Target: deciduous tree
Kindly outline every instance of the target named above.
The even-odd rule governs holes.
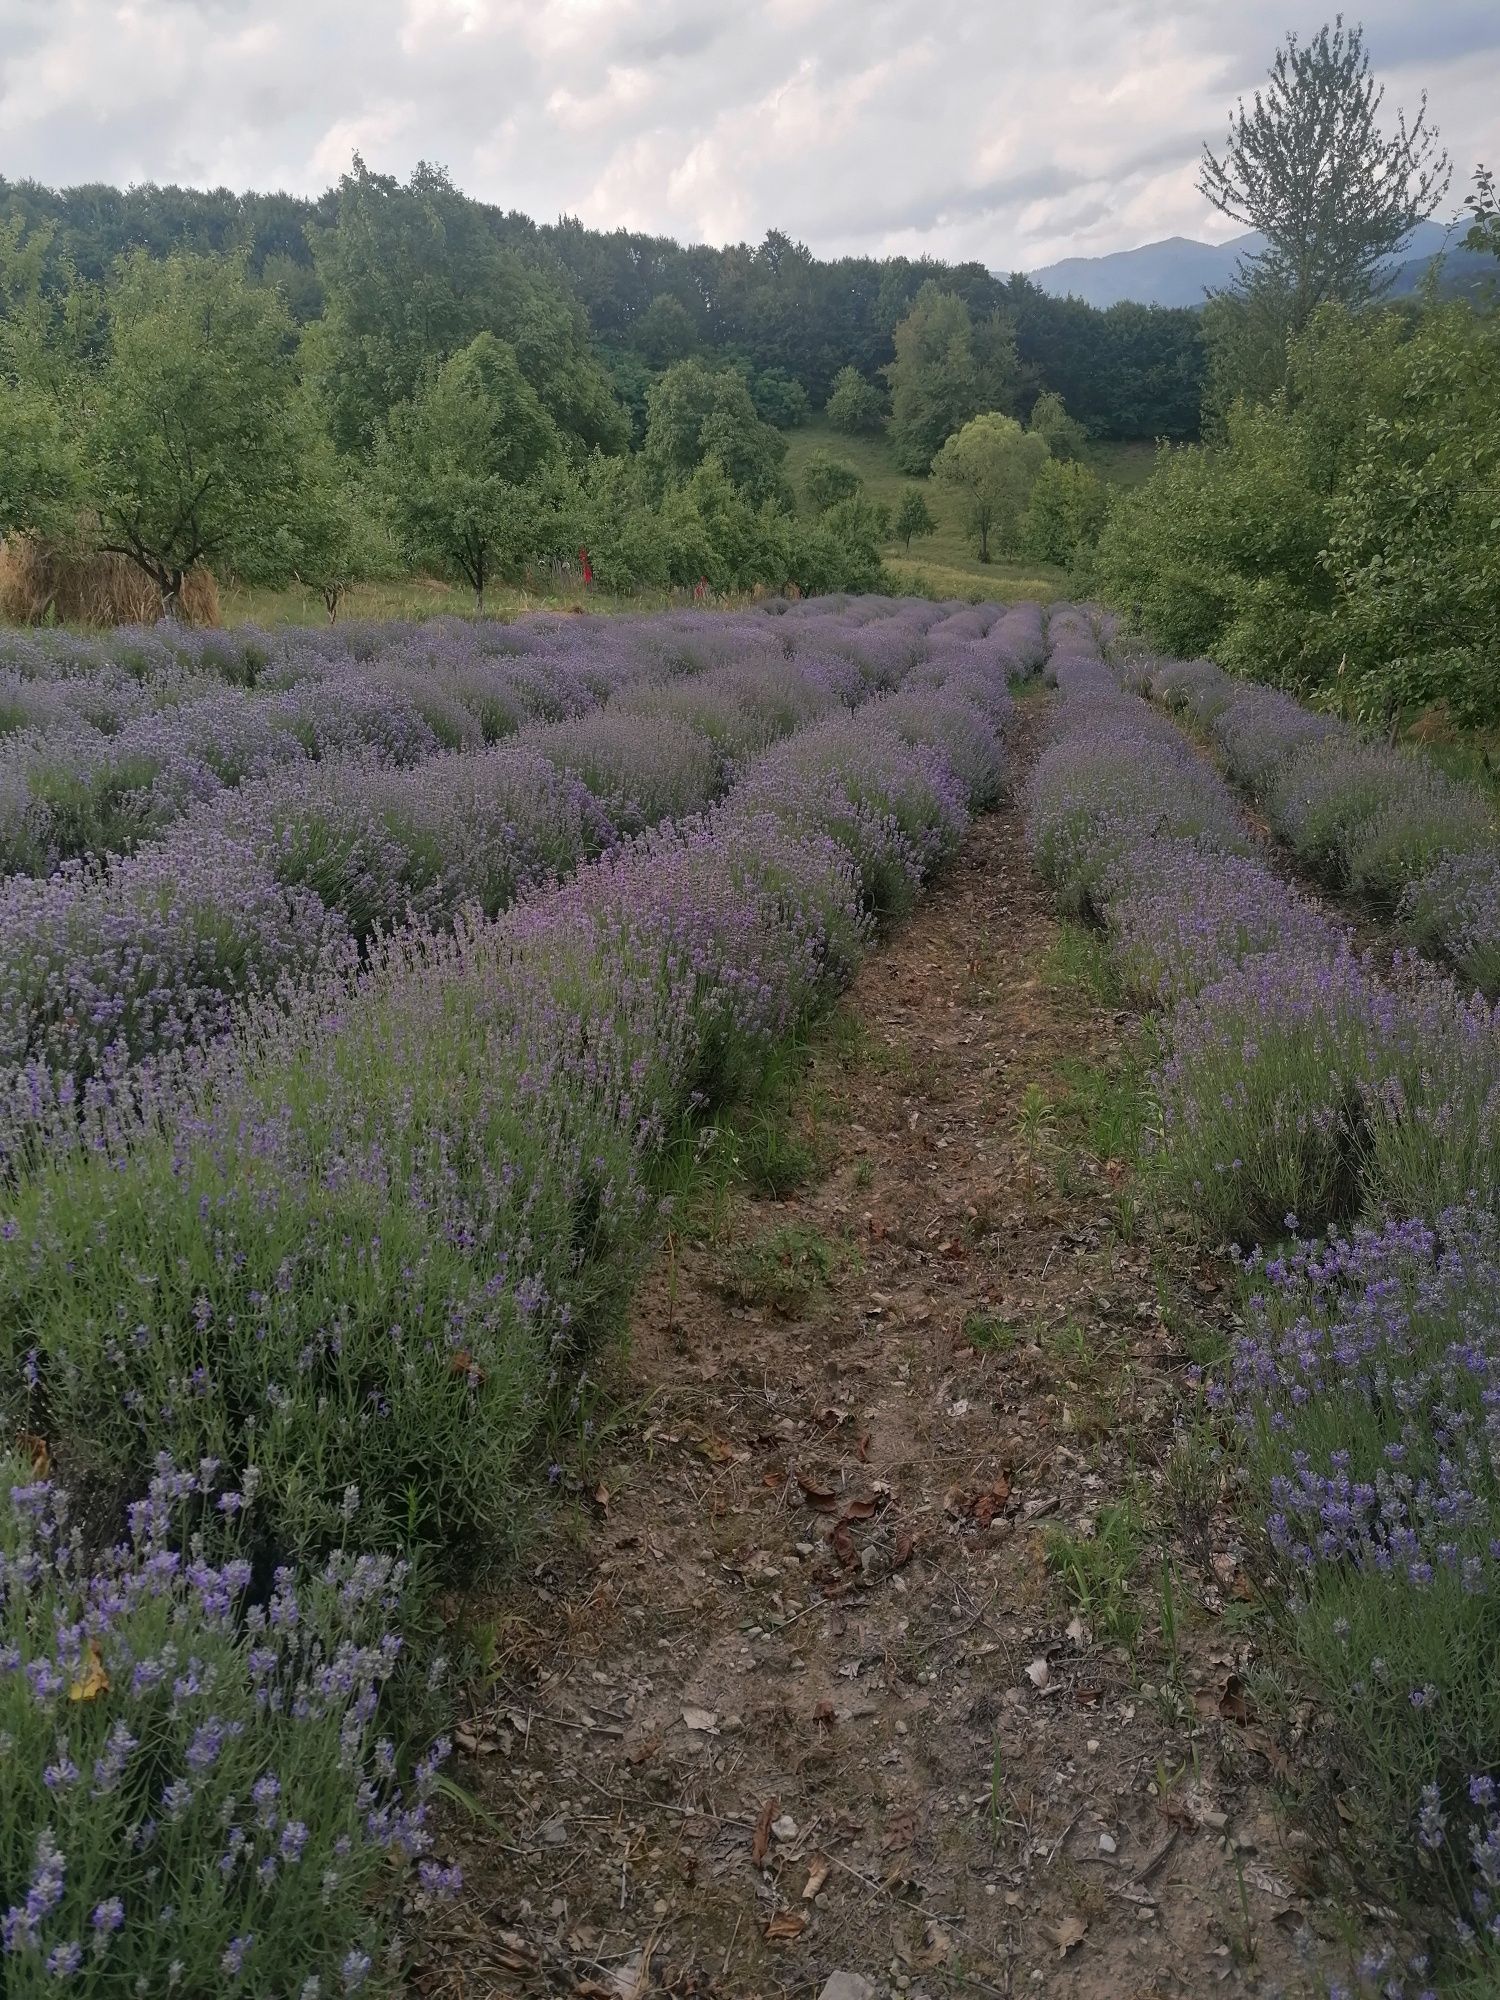
[[[482,615],[486,588],[497,575],[523,561],[530,544],[532,505],[529,487],[561,450],[557,428],[521,372],[513,349],[490,334],[482,334],[447,362],[421,396],[393,411],[380,458],[395,528],[412,559],[467,581],[475,593],[475,610]]]
[[[1440,203],[1449,185],[1451,166],[1427,117],[1425,93],[1411,122],[1398,110],[1393,130],[1381,128],[1384,89],[1374,81],[1360,25],[1346,27],[1340,15],[1305,43],[1293,32],[1276,52],[1266,86],[1236,108],[1222,155],[1205,146],[1199,177],[1200,190],[1222,214],[1265,237],[1264,249],[1241,267],[1241,289],[1267,282],[1284,296],[1289,330],[1299,331],[1325,301],[1360,304],[1383,289],[1382,266]]]
[[[975,541],[980,562],[990,562],[992,537],[1002,550],[1015,546],[1018,525],[1036,476],[1049,455],[1043,438],[1024,430],[1014,418],[988,411],[972,419],[948,439],[933,462],[933,474],[952,488],[961,499],[967,530]]]

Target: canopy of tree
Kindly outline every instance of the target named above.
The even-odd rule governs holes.
[[[341,441],[369,438],[371,418],[412,392],[412,353],[430,348],[439,363],[483,329],[510,341],[544,403],[565,431],[612,448],[590,355],[604,362],[618,394],[633,365],[648,375],[696,354],[736,363],[750,379],[778,371],[821,408],[845,367],[871,386],[894,357],[893,332],[928,283],[962,299],[976,328],[998,313],[1010,320],[1022,372],[1015,386],[1023,404],[1043,387],[1055,389],[1092,434],[1108,437],[1195,436],[1204,363],[1196,313],[1125,305],[1103,314],[1077,301],[1051,298],[1022,277],[1000,279],[981,266],[896,257],[820,259],[775,230],[758,245],[688,246],[640,232],[591,230],[571,217],[550,226],[463,196],[439,169],[421,165],[404,186],[356,162],[349,175],[319,198],[154,186],[51,189],[0,180],[0,212],[48,235],[46,283],[105,282],[122,254],[241,256],[251,280],[278,287],[299,325],[329,318],[335,329],[322,363],[336,392]],[[644,417],[644,385],[620,398]],[[546,354],[532,354],[532,334],[545,338]],[[532,375],[535,360],[558,380]],[[761,416],[782,422],[762,400]]]

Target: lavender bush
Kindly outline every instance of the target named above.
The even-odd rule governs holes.
[[[159,1451],[262,1472],[266,1536],[290,1554],[336,1543],[348,1484],[363,1486],[368,1539],[465,1552],[503,1533],[520,1457],[544,1403],[576,1388],[590,1346],[614,1326],[652,1240],[652,1163],[683,1117],[753,1075],[768,1044],[838,987],[868,935],[866,913],[911,892],[956,844],[968,811],[968,787],[937,748],[905,741],[896,704],[879,699],[810,726],[763,753],[715,812],[617,847],[494,922],[460,909],[447,936],[420,927],[376,938],[359,973],[319,972],[280,1005],[255,1007],[237,1036],[168,1080],[154,1072],[89,1093],[72,1123],[30,1070],[18,1088],[0,1247],[0,1319],[23,1427],[75,1451],[107,1494]],[[369,777],[373,818],[349,790],[350,826],[391,834],[409,857],[420,843],[397,823],[395,797],[448,765],[523,771],[521,741]],[[582,739],[609,749],[628,791],[630,755],[658,788],[671,779],[672,726],[623,715],[620,729]],[[243,829],[271,864],[308,835],[302,810],[254,834],[254,811]],[[344,880],[406,865],[355,840],[340,862]],[[460,818],[422,823],[434,866],[466,831]],[[679,725],[692,744],[690,800],[720,761],[707,740]],[[254,784],[216,812],[253,806]],[[983,745],[981,709],[963,741]]]
[[[452,1894],[460,1878],[434,1856],[428,1797],[448,1746],[440,1741],[402,1787],[395,1747],[381,1729],[387,1686],[401,1658],[402,1567],[389,1558],[335,1554],[315,1576],[279,1569],[262,1600],[252,1598],[250,1562],[212,1558],[189,1536],[194,1517],[255,1515],[253,1471],[238,1490],[220,1490],[211,1462],[192,1475],[160,1463],[120,1545],[89,1561],[58,1487],[15,1459],[0,1462],[0,1978],[7,1996],[283,1993],[308,1999],[391,1990],[398,1967],[386,1941],[396,1898]]]
[[[1397,922],[1418,949],[1449,957],[1462,979],[1493,999],[1500,997],[1500,844],[1489,844],[1441,857],[1408,883],[1397,912]]]
[[[1268,1495],[1268,1535],[1285,1574],[1296,1642],[1324,1688],[1350,1779],[1344,1797],[1366,1850],[1378,1854],[1407,1900],[1437,1912],[1439,1933],[1468,1968],[1500,1975],[1500,1692],[1492,1669],[1500,1635],[1500,1485],[1494,1434],[1500,1376],[1500,1239],[1494,1217],[1451,1211],[1432,1225],[1407,1221],[1295,1246],[1279,1259],[1252,1259],[1246,1329],[1230,1359],[1223,1397],[1242,1433],[1258,1489]]]

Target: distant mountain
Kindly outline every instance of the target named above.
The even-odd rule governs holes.
[[[1264,239],[1249,232],[1220,245],[1177,236],[1104,256],[1067,258],[1028,274],[1042,290],[1055,296],[1074,296],[1100,309],[1124,301],[1171,306],[1197,306],[1209,292],[1232,283],[1240,258],[1258,253]],[[1450,264],[1463,267],[1491,260],[1472,260],[1448,243],[1448,232],[1434,221],[1421,224],[1401,253],[1395,289],[1408,292],[1417,289],[1433,256],[1448,246]]]

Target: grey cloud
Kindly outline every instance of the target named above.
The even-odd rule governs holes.
[[[442,161],[473,194],[547,219],[566,210],[607,228],[622,222],[701,242],[783,229],[820,252],[916,250],[1024,267],[1076,249],[1101,251],[1180,231],[1222,233],[1193,188],[1201,141],[1220,142],[1234,97],[1255,87],[1288,20],[1310,33],[1324,14],[1308,0],[1050,0],[1045,9],[975,8],[970,0],[879,0],[856,9],[839,0],[600,0],[565,9],[534,0],[166,0],[124,10],[113,0],[0,0],[0,172],[52,181],[166,179],[321,190],[358,148],[375,168],[403,174],[419,156]],[[1424,81],[1462,181],[1497,144],[1492,104],[1500,100],[1500,14],[1491,0],[1366,0],[1367,37],[1394,104],[1412,102]]]

